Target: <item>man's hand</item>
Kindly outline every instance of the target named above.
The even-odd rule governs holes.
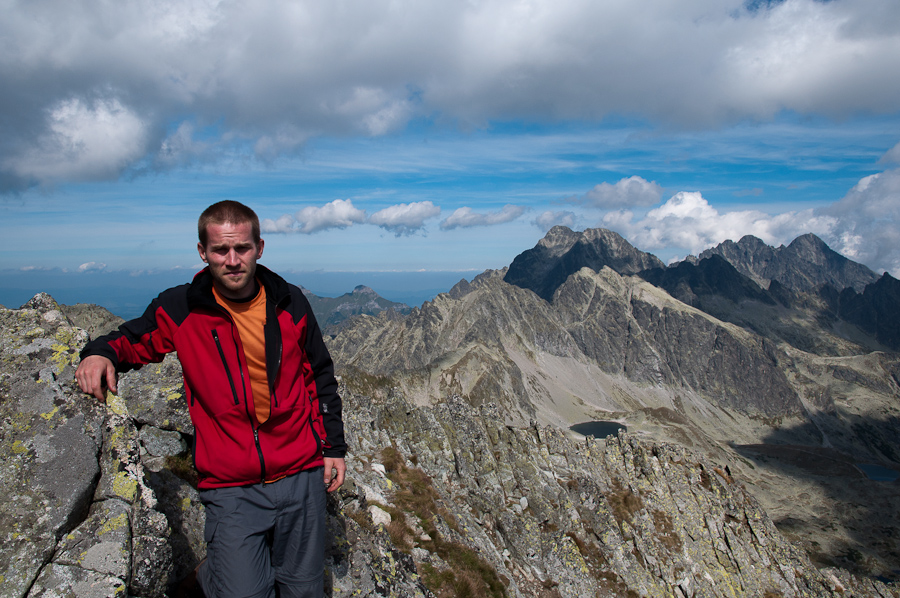
[[[108,385],[110,391],[117,394],[117,379],[114,365],[108,358],[98,355],[91,355],[81,361],[76,371],[75,377],[82,391],[95,397],[101,401],[105,401],[106,395],[106,386]]]
[[[326,486],[326,490],[330,493],[336,491],[343,483],[345,477],[346,465],[343,458],[336,458],[324,457],[324,482]]]

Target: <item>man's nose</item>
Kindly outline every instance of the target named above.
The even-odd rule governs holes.
[[[240,264],[240,260],[238,258],[237,252],[231,249],[226,256],[226,266],[236,266]]]

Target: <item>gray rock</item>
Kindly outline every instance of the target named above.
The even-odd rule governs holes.
[[[127,595],[124,580],[82,568],[56,564],[52,564],[44,568],[28,594],[28,598],[108,598]]]
[[[188,449],[187,445],[182,436],[179,432],[163,430],[150,425],[147,425],[140,429],[140,438],[143,446],[150,455],[158,457],[175,456],[182,454]]]

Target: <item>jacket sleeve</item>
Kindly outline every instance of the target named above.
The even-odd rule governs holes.
[[[342,417],[342,401],[338,391],[338,384],[334,372],[334,363],[326,346],[321,331],[307,300],[298,289],[307,310],[307,328],[305,352],[310,362],[315,382],[321,415],[327,438],[323,452],[326,457],[343,458],[347,452]]]
[[[177,287],[165,292],[151,302],[142,316],[124,323],[115,331],[87,343],[80,355],[81,359],[91,355],[99,355],[109,358],[120,373],[139,368],[144,364],[162,361],[167,353],[174,351],[173,337],[175,325],[171,318],[162,307],[167,299],[167,295],[179,290]]]

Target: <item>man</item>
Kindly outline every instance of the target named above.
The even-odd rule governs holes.
[[[161,359],[175,350],[182,365],[187,404],[195,430],[194,461],[198,472],[200,496],[206,508],[207,560],[198,568],[197,578],[207,598],[231,596],[274,598],[276,585],[281,597],[323,596],[325,493],[339,489],[346,472],[341,403],[331,360],[309,304],[299,289],[258,263],[264,249],[255,212],[236,201],[223,201],[206,208],[198,221],[199,255],[209,266],[197,274],[191,283],[169,289],[158,296],[140,318],[124,323],[119,330],[87,344],[75,376],[83,391],[105,401],[106,384],[116,393],[116,374]]]

